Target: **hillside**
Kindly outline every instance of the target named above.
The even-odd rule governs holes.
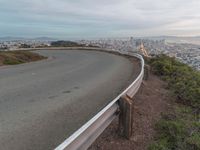
[[[188,66],[177,61],[173,58],[168,57],[164,55],[162,55],[146,61],[151,67],[151,73],[147,81],[143,81],[143,85],[140,90],[133,99],[134,108],[133,106],[133,135],[131,139],[127,140],[118,135],[118,120],[116,119],[104,132],[89,149],[92,150],[161,150],[200,150],[200,76],[200,72],[193,69]]]
[[[47,58],[39,55],[39,54],[28,51],[0,51],[0,66],[5,65],[13,65],[25,63],[35,61],[41,60]]]

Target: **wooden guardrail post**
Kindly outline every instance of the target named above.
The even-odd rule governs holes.
[[[119,133],[120,135],[126,137],[124,138],[130,139],[132,134],[132,126],[133,122],[132,115],[132,102],[131,97],[130,99],[127,95],[122,97],[121,97],[119,101],[120,110],[119,119]]]
[[[145,65],[144,68],[144,79],[147,80],[148,80],[150,73],[150,66],[149,65]]]

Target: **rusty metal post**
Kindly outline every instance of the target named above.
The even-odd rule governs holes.
[[[119,121],[119,133],[120,135],[126,137],[124,138],[130,139],[132,134],[132,126],[133,122],[132,113],[132,102],[131,97],[130,99],[127,95],[122,97],[121,97],[119,101],[120,110]]]

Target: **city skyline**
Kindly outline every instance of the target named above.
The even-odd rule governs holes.
[[[200,0],[171,0],[167,1],[161,0],[144,0],[140,1],[132,0],[112,0],[108,1],[104,0],[100,1],[84,0],[85,1],[75,0],[70,0],[66,1],[62,0],[48,0],[42,1],[36,0],[32,1],[16,0],[14,4],[11,0],[0,0],[0,30],[1,36],[30,37],[35,37],[46,36],[56,38],[87,38],[110,37],[139,36],[154,36],[165,35],[188,36],[200,36]]]

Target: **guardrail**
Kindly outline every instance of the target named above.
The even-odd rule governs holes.
[[[121,54],[127,55],[135,57],[139,59],[141,63],[141,69],[140,73],[136,79],[119,95],[113,100],[104,108],[91,119],[80,128],[62,143],[54,150],[86,150],[96,139],[105,129],[118,115],[120,110],[119,109],[119,102],[121,98],[125,95],[126,95],[131,98],[136,94],[140,87],[144,76],[144,60],[142,56],[138,54],[130,53],[122,53],[121,51]]]

